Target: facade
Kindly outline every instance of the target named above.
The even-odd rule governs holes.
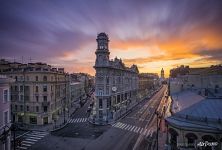
[[[71,107],[78,107],[81,103],[81,102],[84,98],[85,96],[84,83],[80,82],[71,82],[70,85],[70,101]]]
[[[153,90],[157,87],[156,82],[157,84],[158,78],[159,78],[157,74],[149,73],[140,73],[138,77],[139,77],[139,85],[138,94],[138,98],[141,100],[148,97],[149,93],[150,95],[152,91]]]
[[[96,61],[94,67],[96,71],[95,80],[95,98],[96,98],[91,117],[93,123],[101,124],[105,124],[111,122],[115,120],[125,113],[130,106],[137,102],[137,92],[139,83],[138,80],[138,75],[139,71],[136,65],[133,65],[129,68],[125,66],[121,59],[115,58],[114,60],[110,60],[109,57],[110,52],[109,51],[109,44],[108,46],[109,40],[108,35],[104,33],[100,33],[97,37],[97,49],[95,53],[96,55]]]
[[[69,79],[67,74],[65,73],[63,68],[53,68],[49,65],[42,63],[30,63],[26,64],[16,63],[12,63],[2,60],[1,59],[0,67],[1,73],[11,78],[15,79],[15,81],[11,86],[12,117],[14,121],[20,124],[25,125],[23,124],[41,125],[51,123],[56,120],[61,113],[65,113],[65,109],[69,103],[69,98],[68,94],[69,90],[68,86],[69,86],[68,81]]]
[[[222,86],[222,66],[218,65],[220,66],[214,66],[202,68],[194,68],[184,67],[181,69],[179,69],[183,71],[181,74],[184,74],[182,75],[178,75],[179,74],[177,70],[177,76],[176,78],[171,78],[170,80],[170,84],[171,92],[174,93],[182,91],[187,89],[191,89],[196,90],[201,89],[201,92],[206,92],[206,94],[212,94],[215,96],[218,94],[213,91],[218,91]],[[176,69],[172,69],[174,70],[171,70],[171,74],[176,74],[174,73]],[[184,69],[183,68],[187,69],[184,71]],[[186,74],[184,73],[186,71]]]
[[[3,150],[10,150],[11,146],[11,130],[10,132],[11,124],[11,120],[10,115],[11,117],[10,102],[10,84],[14,82],[14,80],[6,77],[7,76],[0,75],[0,149]]]

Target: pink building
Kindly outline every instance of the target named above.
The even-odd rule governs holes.
[[[12,81],[14,80],[6,77],[7,76],[0,75],[0,150],[10,150],[11,146],[10,141],[11,138],[9,137],[11,136],[10,129],[11,124],[10,119],[10,113],[11,115],[10,106],[10,83],[14,82]]]

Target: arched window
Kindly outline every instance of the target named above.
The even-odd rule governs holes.
[[[47,76],[44,76],[43,79],[43,81],[47,81]]]
[[[197,140],[197,136],[193,133],[188,133],[185,135],[187,139],[188,147],[193,148],[195,147],[195,140]]]

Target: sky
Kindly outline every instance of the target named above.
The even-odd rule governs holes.
[[[36,62],[44,62],[57,67],[64,67],[67,72],[87,72],[94,76],[95,72],[93,66],[95,62],[96,38],[97,34],[101,32],[106,32],[109,36],[110,41],[109,45],[110,51],[110,58],[116,57],[121,58],[127,66],[134,64],[138,66],[140,72],[153,72],[160,73],[161,68],[164,68],[167,77],[170,69],[182,65],[189,65],[192,67],[203,67],[222,63],[222,0],[119,0],[44,0],[12,0],[10,1],[0,1],[0,57],[11,61]]]

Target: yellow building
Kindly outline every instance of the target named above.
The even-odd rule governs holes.
[[[59,115],[63,112],[69,103],[69,95],[68,97],[69,88],[67,88],[69,85],[69,81],[68,74],[65,73],[63,68],[52,68],[51,66],[44,63],[30,63],[26,64],[16,63],[12,63],[2,60],[1,59],[0,66],[0,72],[10,77],[15,79],[15,83],[11,84],[11,90],[12,112],[14,122],[29,124],[41,125],[51,123],[57,119]]]

